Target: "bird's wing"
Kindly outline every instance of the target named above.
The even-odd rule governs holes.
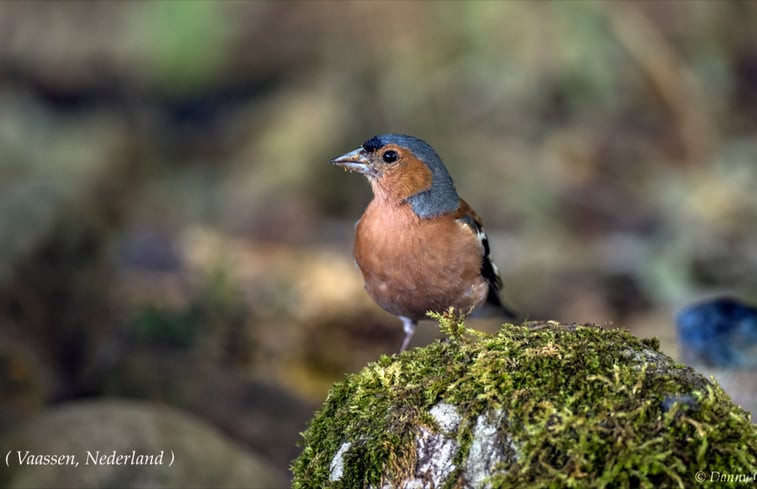
[[[518,315],[503,303],[500,298],[498,292],[502,289],[503,284],[497,268],[491,259],[488,237],[479,217],[467,202],[461,199],[459,207],[454,216],[457,220],[465,224],[474,233],[481,244],[482,250],[481,275],[489,282],[489,289],[486,301],[499,309],[507,316],[515,319]]]
[[[460,208],[456,211],[455,218],[468,226],[468,227],[476,236],[481,245],[483,252],[481,270],[482,276],[487,279],[492,287],[497,291],[501,290],[502,286],[502,281],[495,264],[491,261],[488,237],[479,217],[471,207],[462,198]]]

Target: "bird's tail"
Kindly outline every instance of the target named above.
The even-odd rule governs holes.
[[[501,317],[518,322],[522,321],[523,317],[521,314],[508,305],[503,302],[494,288],[490,288],[485,302],[477,308],[471,315],[473,317]]]

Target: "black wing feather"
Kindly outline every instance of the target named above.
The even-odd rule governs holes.
[[[516,319],[519,315],[503,303],[500,298],[498,292],[502,289],[503,285],[502,280],[497,271],[490,257],[490,250],[488,238],[482,224],[471,216],[466,214],[459,219],[471,228],[479,238],[482,244],[484,251],[482,258],[481,269],[482,276],[488,281],[489,285],[486,302],[501,311],[507,317]]]

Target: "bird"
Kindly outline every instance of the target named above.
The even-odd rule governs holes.
[[[461,314],[470,314],[478,305],[487,304],[504,317],[513,319],[519,316],[498,297],[503,285],[497,267],[491,260],[489,241],[479,216],[467,202],[460,198],[450,175],[436,151],[424,140],[404,134],[390,133],[375,136],[367,140],[358,148],[334,159],[330,163],[367,177],[374,195],[355,227],[354,260],[362,274],[367,293],[380,307],[401,319],[405,335],[398,352],[405,350],[414,334],[419,320],[425,318],[428,312],[442,313],[452,307]]]
[[[733,297],[722,296],[691,304],[682,309],[676,316],[676,326],[683,359],[687,364],[722,368],[751,369],[757,368],[757,309]]]

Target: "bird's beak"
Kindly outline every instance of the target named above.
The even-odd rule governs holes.
[[[364,150],[362,147],[333,159],[329,163],[340,166],[347,170],[369,175],[375,175],[375,170],[369,159],[366,155]]]

